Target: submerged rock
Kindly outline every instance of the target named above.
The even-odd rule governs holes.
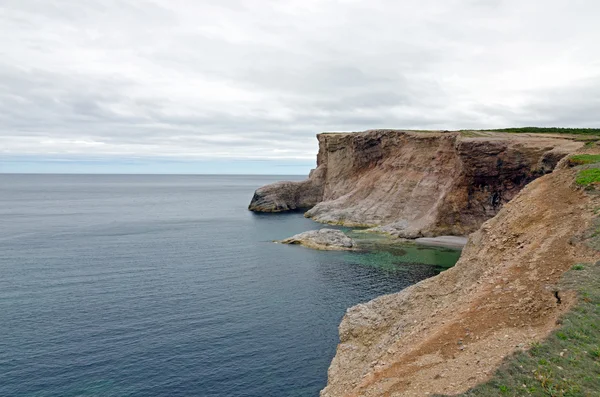
[[[321,250],[355,250],[356,246],[355,242],[341,231],[333,229],[321,229],[301,233],[281,241],[284,244],[299,244],[311,248]]]

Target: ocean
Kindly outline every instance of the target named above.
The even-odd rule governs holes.
[[[317,396],[326,383],[328,366],[334,355],[338,339],[337,328],[346,308],[384,294],[396,292],[455,263],[458,252],[432,248],[398,247],[367,252],[325,252],[271,242],[304,231],[325,227],[298,214],[253,214],[246,209],[256,187],[282,179],[295,180],[301,177],[263,176],[89,175],[4,175],[0,177],[0,396],[194,396],[257,397]]]

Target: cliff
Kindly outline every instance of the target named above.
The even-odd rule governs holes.
[[[274,212],[311,208],[305,215],[320,222],[344,225],[373,227],[380,231],[407,238],[443,235],[466,235],[476,230],[486,220],[492,217],[529,182],[553,170],[561,158],[581,147],[582,143],[551,136],[535,136],[488,132],[422,132],[391,130],[373,130],[357,133],[324,133],[317,136],[319,143],[317,167],[304,182],[280,182],[257,189],[249,207],[251,211]]]
[[[590,226],[600,202],[598,194],[588,194],[574,183],[577,171],[568,167],[564,160],[557,170],[530,183],[476,232],[471,235],[460,259],[455,267],[395,294],[384,296],[348,309],[339,328],[340,340],[336,355],[328,371],[328,385],[321,393],[321,397],[380,396],[421,396],[439,393],[452,394],[464,392],[476,384],[488,379],[503,359],[517,349],[525,349],[546,336],[558,325],[560,316],[574,304],[575,293],[559,288],[560,277],[576,263],[599,261],[598,252],[586,247],[580,238]]]

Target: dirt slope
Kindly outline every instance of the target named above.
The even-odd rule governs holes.
[[[328,372],[329,383],[321,393],[321,397],[360,396],[421,396],[438,393],[453,394],[463,392],[488,378],[506,355],[542,339],[556,326],[557,318],[574,303],[575,295],[568,291],[558,291],[556,285],[562,274],[575,263],[599,259],[595,253],[573,239],[587,228],[600,202],[574,186],[575,169],[562,168],[529,184],[493,218],[472,235],[457,265],[435,277],[421,282],[397,294],[387,295],[349,309],[339,328],[341,342]]]

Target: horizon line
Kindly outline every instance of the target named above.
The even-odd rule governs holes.
[[[0,175],[84,175],[89,176],[93,175],[116,176],[120,175],[127,176],[137,176],[141,175],[154,176],[227,176],[308,176],[308,174],[270,174],[266,173],[252,174],[228,173],[88,173],[66,172],[62,173],[50,172],[0,172]]]

